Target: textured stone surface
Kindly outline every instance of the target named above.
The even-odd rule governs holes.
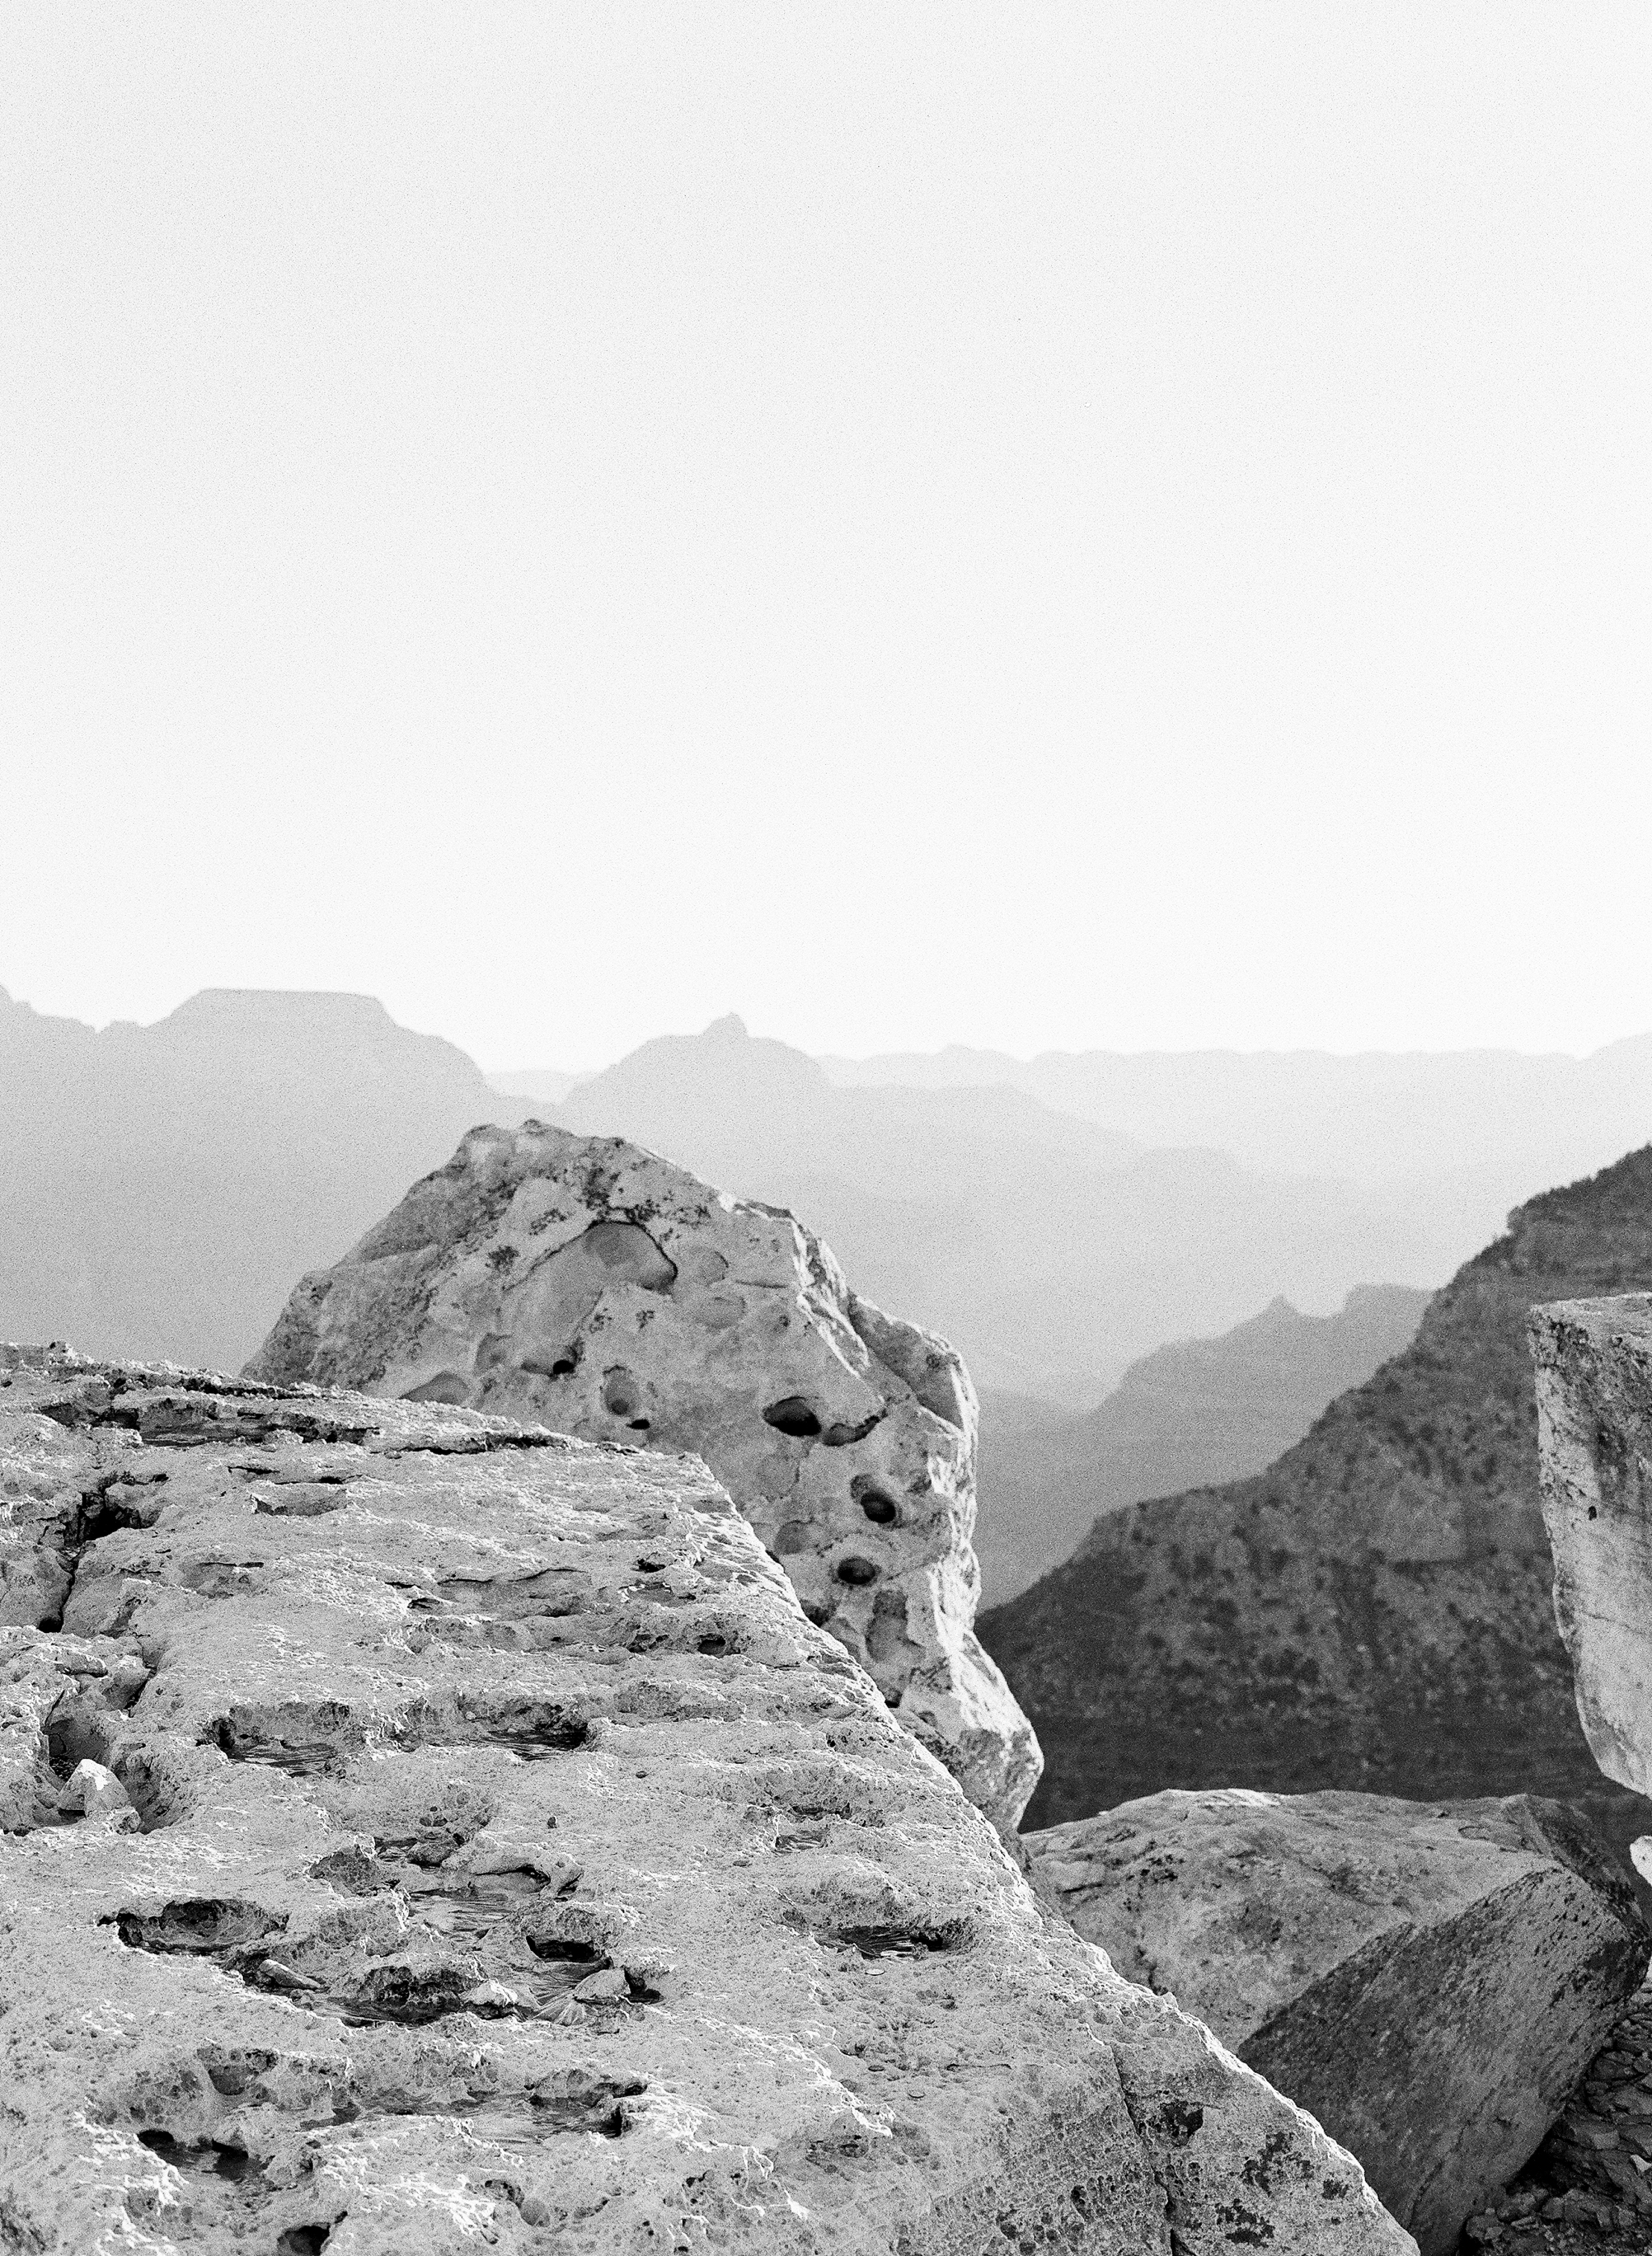
[[[1566,1302],[1533,1309],[1529,1330],[1536,1371],[1543,1506],[1553,1555],[1555,1616],[1572,1663],[1578,1712],[1594,1758],[1607,1775],[1644,1794],[1652,1790],[1652,1295],[1636,1294],[1618,1299]]]
[[[531,1124],[522,1130],[477,1129],[337,1266],[304,1279],[249,1372],[270,1381],[335,1384],[529,1418],[564,1433],[701,1454],[785,1569],[808,1614],[862,1661],[900,1717],[999,1823],[1013,1828],[1036,1784],[1041,1759],[1031,1729],[972,1631],[980,1580],[973,1548],[977,1403],[966,1370],[946,1343],[878,1309],[853,1293],[829,1251],[784,1211],[732,1199],[636,1146]]]
[[[0,1853],[0,2234],[8,2246],[77,2256],[195,2250],[418,2256],[458,2249],[983,2252],[1048,2245],[1116,2256],[1402,2251],[1414,2244],[1376,2204],[1350,2157],[1171,2005],[1129,1985],[1035,1899],[995,1834],[837,1643],[807,1622],[779,1570],[698,1463],[569,1441],[448,1408],[252,1386],[0,1350],[6,1826]],[[130,1804],[74,1816],[61,1788],[89,1760],[116,1778]],[[54,1591],[60,1628],[28,1613],[40,1589]]]
[[[1234,1791],[1164,1794],[1026,1837],[1037,1879],[1121,1972],[1177,1999],[1360,2157],[1375,2189],[1430,2252],[1454,2248],[1460,2226],[1530,2157],[1645,1972],[1650,1941],[1627,1886],[1571,1812],[1527,1797],[1441,1807],[1344,1793],[1289,1798]]]

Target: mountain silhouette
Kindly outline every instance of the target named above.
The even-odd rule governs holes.
[[[1147,1149],[1100,1124],[1064,1114],[1009,1087],[836,1088],[816,1061],[728,1017],[695,1036],[657,1039],[573,1089],[552,1117],[579,1132],[626,1135],[739,1195],[788,1205],[808,1220],[874,1298],[941,1332],[962,1350],[978,1384],[1083,1407],[1096,1403],[1130,1362],[1166,1338],[1225,1329],[1283,1290],[1311,1305],[1336,1304],[1355,1283],[1377,1275],[1429,1284],[1434,1279],[1402,1216],[1375,1211],[1358,1188],[1330,1180],[1270,1176],[1218,1151]]]
[[[237,1369],[267,1332],[298,1275],[339,1257],[415,1178],[444,1161],[467,1128],[489,1119],[518,1119],[525,1108],[490,1089],[472,1061],[449,1042],[398,1027],[379,1003],[363,995],[207,990],[152,1026],[118,1023],[98,1032],[71,1019],[40,1015],[0,991],[0,1337],[63,1339],[102,1354]]]
[[[1140,1500],[1259,1472],[1305,1433],[1335,1397],[1364,1379],[1411,1340],[1431,1297],[1427,1291],[1390,1285],[1356,1287],[1340,1310],[1323,1318],[1304,1315],[1279,1295],[1256,1315],[1219,1336],[1170,1342],[1130,1366],[1115,1390],[1091,1412],[1075,1418],[989,1392],[982,1399],[981,1501],[975,1539],[987,1604],[1002,1604],[1072,1553],[1098,1514]]]

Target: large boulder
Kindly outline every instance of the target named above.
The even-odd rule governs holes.
[[[852,1291],[829,1250],[786,1212],[723,1195],[639,1146],[531,1124],[519,1130],[477,1128],[336,1266],[304,1278],[248,1373],[268,1381],[332,1384],[521,1417],[585,1439],[615,1439],[702,1456],[789,1575],[805,1609],[868,1670],[902,1722],[947,1765],[978,1806],[1012,1829],[1037,1782],[1042,1759],[1030,1726],[973,1632],[980,1576],[971,1542],[975,1512],[976,1398],[962,1361],[941,1339],[885,1314]]]
[[[0,1836],[0,2238],[45,2256],[114,2249],[438,2256],[459,2247],[620,2256],[641,2248],[922,2256],[1059,2245],[1076,2256],[1397,2256],[1415,2244],[1378,2206],[1352,2158],[1171,2004],[1132,1985],[1037,1901],[996,1835],[836,1642],[806,1620],[784,1576],[699,1463],[577,1442],[468,1412],[0,1350],[0,1493],[12,1591],[53,1590],[53,1611],[0,1632],[7,1830]]]
[[[1572,1812],[1529,1797],[1438,1806],[1337,1792],[1295,1797],[1234,1790],[1165,1793],[1027,1837],[1036,1880],[1122,1973],[1177,1999],[1359,2156],[1380,2196],[1415,2234],[1425,2256],[1455,2248],[1460,2227],[1533,2154],[1642,1976],[1651,1942],[1627,1882]]]
[[[1532,1310],[1529,1329],[1536,1364],[1543,1509],[1554,1558],[1554,1614],[1571,1661],[1578,1713],[1594,1759],[1607,1776],[1644,1794],[1652,1794],[1652,1295],[1641,1294],[1620,1298],[1557,1303]]]

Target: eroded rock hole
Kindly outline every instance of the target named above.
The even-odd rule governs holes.
[[[525,1937],[529,1948],[538,1958],[552,1963],[576,1965],[587,1971],[608,1964],[606,1953],[587,1942],[552,1934],[531,1933]]]
[[[888,1526],[896,1523],[898,1518],[898,1505],[882,1491],[869,1490],[860,1497],[861,1507],[865,1517],[876,1525]]]
[[[602,1395],[603,1406],[610,1415],[624,1421],[635,1428],[646,1428],[650,1421],[642,1413],[642,1390],[633,1373],[622,1367],[615,1367],[605,1374]]]
[[[852,1587],[866,1587],[876,1582],[882,1571],[876,1562],[860,1555],[851,1555],[836,1562],[833,1571],[839,1581]]]
[[[794,1395],[783,1398],[766,1406],[762,1413],[764,1421],[776,1430],[791,1438],[812,1439],[819,1437],[822,1432],[821,1421],[805,1398]]]
[[[244,1948],[285,1929],[286,1918],[237,1899],[184,1899],[167,1902],[158,1914],[144,1914],[128,1909],[100,1918],[99,1925],[114,1924],[123,1945],[159,1955],[207,1955]]]
[[[887,1925],[847,1926],[824,1939],[858,1952],[864,1958],[875,1961],[921,1959],[928,1956],[954,1950],[967,1937],[960,1929],[950,1928],[907,1928]]]
[[[51,1769],[59,1780],[67,1783],[81,1760],[106,1763],[109,1742],[95,1720],[77,1705],[64,1705],[50,1717],[46,1728],[47,1755]]]
[[[239,1710],[213,1723],[206,1742],[214,1745],[232,1761],[278,1768],[296,1778],[337,1773],[348,1750],[325,1733],[350,1730],[349,1710],[336,1703],[322,1703],[314,1710],[280,1710],[268,1716]]]
[[[835,1421],[826,1427],[821,1437],[824,1447],[835,1448],[853,1445],[865,1439],[886,1414],[885,1407],[881,1405],[861,1420],[853,1422]]]
[[[137,2133],[139,2143],[180,2172],[220,2177],[235,2184],[262,2177],[264,2164],[243,2149],[227,2143],[209,2140],[193,2144],[183,2142],[164,2130],[146,2130]]]
[[[476,1734],[531,1761],[576,1750],[587,1744],[590,1720],[578,1711],[551,1700],[523,1701],[504,1707],[482,1696],[460,1695],[460,1716]]]
[[[276,2256],[321,2256],[331,2237],[331,2224],[312,2224],[288,2228],[282,2232],[275,2244]]]
[[[138,1816],[140,1831],[147,1833],[164,1829],[179,1822],[189,1808],[188,1799],[173,1784],[157,1773],[144,1755],[134,1753],[119,1758],[112,1766]]]

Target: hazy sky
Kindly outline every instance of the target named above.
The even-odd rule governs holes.
[[[588,1063],[730,1008],[808,1047],[1591,1044],[1652,1025],[1651,15],[1634,5],[960,5],[567,6],[19,5],[0,17],[0,983],[47,1010],[151,1019],[205,983],[362,988],[494,1064]]]

